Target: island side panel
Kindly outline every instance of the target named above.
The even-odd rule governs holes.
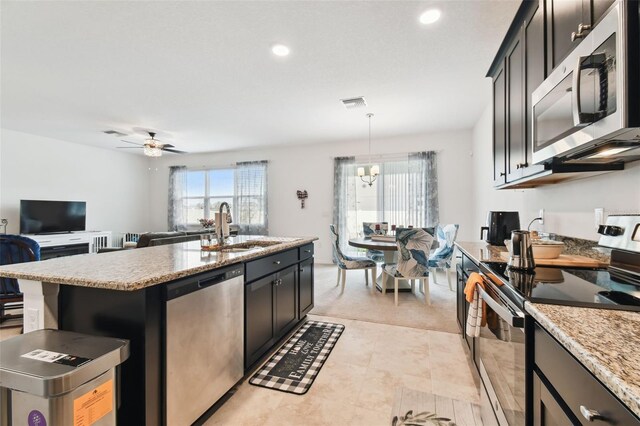
[[[162,425],[162,382],[161,377],[163,353],[162,344],[162,285],[132,292],[100,289],[67,285],[61,285],[59,293],[59,329],[95,335],[130,339],[131,355],[120,367],[120,407],[118,411],[118,425]]]

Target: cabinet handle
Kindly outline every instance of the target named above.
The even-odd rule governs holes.
[[[572,42],[576,40],[577,39],[586,37],[585,31],[586,32],[587,32],[591,30],[591,25],[587,24],[580,23],[578,26],[578,31],[576,32],[572,32],[571,35],[571,40]]]
[[[502,177],[502,176],[506,176],[506,172],[500,172],[499,176]]]
[[[307,249],[308,250],[304,250],[305,253],[311,253],[311,250]]]
[[[517,169],[524,168],[528,167],[528,163],[526,162],[522,163],[518,163],[516,166]]]
[[[580,409],[580,411],[583,416],[587,421],[592,422],[595,420],[600,420],[604,419],[604,417],[600,415],[599,411],[589,409],[581,404]]]
[[[277,265],[281,264],[281,261],[274,261],[273,264]]]

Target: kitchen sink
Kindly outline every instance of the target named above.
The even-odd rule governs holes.
[[[261,249],[281,243],[277,241],[259,240],[253,240],[239,243],[231,244],[226,244],[222,246],[216,246],[210,247],[207,251],[215,252],[232,253],[239,253],[246,252],[252,250]]]

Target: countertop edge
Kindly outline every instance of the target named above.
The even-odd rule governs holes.
[[[628,409],[640,418],[640,396],[627,386],[622,379],[603,366],[599,360],[589,355],[589,350],[562,331],[560,327],[544,313],[539,310],[535,304],[527,301],[525,304],[525,310],[575,358],[590,372],[613,394],[626,405]]]
[[[319,239],[318,237],[301,237],[299,240],[283,242],[279,244],[267,247],[263,251],[248,253],[237,257],[230,261],[223,261],[199,266],[152,278],[148,280],[131,281],[117,281],[85,280],[62,276],[37,274],[32,273],[11,271],[5,269],[0,271],[2,277],[12,278],[23,280],[36,281],[49,283],[118,291],[135,291],[205,272],[236,264],[241,263],[305,245],[313,242]],[[90,256],[97,256],[100,254],[86,254]]]

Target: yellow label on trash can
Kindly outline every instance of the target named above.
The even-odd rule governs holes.
[[[90,426],[107,414],[113,410],[113,379],[111,379],[101,385],[79,397],[74,400],[74,426]]]

